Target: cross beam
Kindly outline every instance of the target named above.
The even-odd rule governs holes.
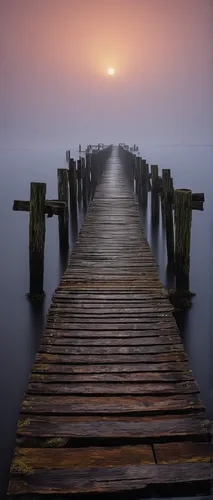
[[[54,200],[45,200],[44,209],[44,213],[47,214],[48,218],[53,217],[53,215],[60,215],[64,210],[66,206],[66,203],[62,201]],[[13,209],[15,211],[21,211],[30,212],[30,201],[20,200],[14,200]]]

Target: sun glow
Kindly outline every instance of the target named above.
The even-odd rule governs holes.
[[[115,74],[115,69],[111,67],[107,69],[109,70],[107,71],[109,76],[114,76]]]

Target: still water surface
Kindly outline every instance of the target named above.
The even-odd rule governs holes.
[[[47,182],[47,198],[57,198],[57,168],[65,167],[65,146],[58,147],[1,148],[0,153],[1,183],[0,190],[0,232],[1,236],[0,253],[1,305],[0,360],[0,390],[1,402],[0,423],[1,427],[0,454],[0,499],[6,490],[8,470],[14,448],[16,428],[20,406],[27,384],[30,371],[40,340],[52,294],[59,281],[67,262],[66,257],[59,254],[57,217],[46,219],[45,275],[44,280],[45,300],[42,306],[32,306],[26,298],[29,278],[28,269],[28,228],[29,214],[20,212],[12,212],[13,199],[29,199],[30,181]],[[213,236],[212,183],[213,147],[162,147],[141,145],[141,154],[150,163],[159,164],[159,168],[171,168],[175,188],[189,188],[196,192],[205,192],[205,205],[204,212],[193,212],[191,247],[191,290],[196,293],[192,307],[184,316],[178,318],[181,333],[190,364],[200,388],[202,398],[206,406],[209,417],[213,419],[213,364],[212,360],[213,346]],[[144,222],[147,237],[159,267],[159,276],[166,285],[172,285],[166,273],[166,259],[165,236],[160,223],[158,230],[153,230],[151,226],[150,207],[148,207],[147,216]],[[70,244],[72,249],[76,235],[70,234]],[[83,219],[83,214],[79,213],[79,228]],[[74,149],[71,153],[75,158],[77,153]]]

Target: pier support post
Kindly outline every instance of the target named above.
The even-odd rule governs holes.
[[[92,153],[91,158],[91,199],[93,199],[95,191],[96,185],[96,180],[97,174],[96,170],[97,170],[96,166],[97,160],[96,153]]]
[[[45,231],[45,210],[46,188],[46,183],[31,183],[30,200],[30,210],[29,233],[29,255],[30,277],[30,290],[29,297],[33,299],[38,299],[44,296],[43,286],[44,266]]]
[[[66,153],[66,162],[69,162],[70,160],[70,150],[67,150]]]
[[[76,176],[76,162],[73,160],[75,159],[70,159],[69,164],[69,183],[70,203],[70,207],[71,215],[75,218],[77,218],[77,195]]]
[[[147,164],[145,159],[142,159],[141,164],[141,175],[142,193],[142,207],[145,208],[147,207],[148,191],[148,172],[149,174],[148,168],[148,164]]]
[[[64,248],[64,249],[69,247],[69,222],[68,199],[68,170],[66,169],[59,169],[57,170],[58,176],[58,200],[66,203],[66,207],[64,209],[63,213],[62,213],[58,216],[59,226],[59,238],[60,248]]]
[[[167,252],[168,266],[174,266],[174,232],[173,211],[174,191],[173,184],[173,180],[170,176],[166,176],[164,179],[164,184],[165,206],[165,216],[166,234]]]
[[[183,189],[179,189],[174,191],[175,211],[175,252],[176,274],[176,290],[185,293],[189,292],[189,283],[190,261],[190,240],[191,234],[192,212],[192,194],[191,190]]]
[[[87,168],[85,160],[85,158],[82,158],[82,169],[83,187],[83,207],[85,214],[87,210]]]
[[[136,167],[136,193],[139,199],[140,195],[140,172],[141,158],[139,157],[135,157],[136,164],[135,169]]]
[[[151,174],[152,182],[151,201],[151,206],[152,224],[156,227],[159,223],[159,182],[158,169],[158,165],[151,165]]]
[[[77,161],[77,171],[78,189],[78,202],[79,206],[81,205],[82,191],[82,158],[79,158]]]
[[[161,192],[161,204],[162,222],[163,226],[165,226],[166,220],[166,206],[167,194],[168,178],[172,177],[171,176],[171,174],[170,169],[162,169],[162,177]]]
[[[91,153],[87,153],[86,156],[86,169],[87,177],[86,175],[87,189],[87,194],[88,204],[89,204],[91,196]]]

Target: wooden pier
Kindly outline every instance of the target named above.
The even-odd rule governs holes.
[[[210,440],[210,424],[206,418],[198,387],[188,364],[167,292],[158,277],[157,268],[141,226],[139,210],[119,156],[119,148],[114,148],[104,170],[69,262],[68,267],[53,297],[39,351],[36,357],[23,403],[17,429],[17,446],[11,468],[11,478],[8,491],[9,498],[16,498],[20,500],[63,499],[88,496],[92,498],[121,497],[131,498],[209,494],[213,475],[213,449]]]

